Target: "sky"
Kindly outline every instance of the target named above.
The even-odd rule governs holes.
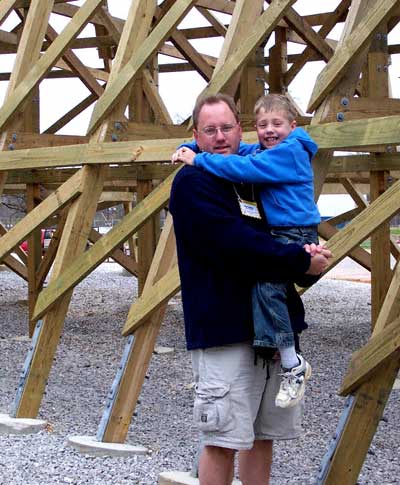
[[[178,73],[165,73],[159,75],[159,91],[172,118],[176,122],[186,118],[190,115],[195,101],[197,97],[206,85],[205,81],[194,71]],[[41,84],[41,130],[43,131],[90,93],[79,80],[71,78],[67,80],[44,80]],[[305,111],[317,76],[326,63],[322,62],[308,63],[307,68],[301,71],[290,85],[289,92],[301,108]],[[320,12],[322,3],[325,11],[333,11],[337,6],[340,0],[324,0],[323,2],[315,2],[311,0],[298,0],[293,6],[300,14],[311,14]],[[90,118],[92,106],[61,130],[59,134],[85,134]],[[193,41],[194,45],[200,52],[217,57],[222,44],[222,39],[213,38]],[[341,211],[343,204],[351,208],[348,197],[324,196],[325,201],[320,199],[321,212],[326,213],[332,211],[332,207],[336,207],[336,211]],[[394,97],[400,97],[400,82],[398,77],[400,56],[392,56],[392,64],[389,69]],[[126,18],[131,1],[108,0],[109,9],[112,15],[121,18]],[[180,24],[181,28],[209,25],[205,19],[193,8],[190,13]],[[79,49],[79,57],[91,67],[102,67],[101,62],[91,49]],[[61,31],[68,21],[66,18],[56,15],[52,15],[51,24],[57,31]],[[15,55],[1,55],[2,65],[1,71],[12,70]],[[19,20],[10,16],[9,20],[2,24],[1,29],[11,30]],[[400,29],[396,29],[389,35],[389,42],[400,43]],[[328,37],[336,40],[340,39],[341,27],[336,27]],[[0,105],[3,103],[7,82],[0,82]],[[82,37],[95,35],[93,27],[89,26],[79,35]],[[303,47],[289,44],[289,54],[301,51]],[[160,56],[159,63],[176,61],[165,56]],[[229,16],[221,14],[216,14],[220,20],[228,22]],[[332,197],[335,197],[335,204],[332,204]],[[77,6],[84,1],[76,1]],[[341,198],[348,202],[340,202]]]

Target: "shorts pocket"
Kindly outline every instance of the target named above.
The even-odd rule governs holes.
[[[211,382],[205,383],[199,382],[195,389],[196,395],[194,405],[194,420],[200,431],[205,432],[215,432],[213,431],[224,432],[229,431],[233,429],[233,421],[231,401],[229,392],[230,390],[230,385],[223,382]]]

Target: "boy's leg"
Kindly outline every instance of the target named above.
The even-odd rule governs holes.
[[[253,301],[253,315],[255,339],[254,340],[254,347],[265,347],[283,349],[292,349],[285,352],[283,365],[286,367],[293,367],[298,365],[298,361],[295,350],[295,341],[287,306],[287,288],[286,283],[259,282],[254,286],[252,295]]]

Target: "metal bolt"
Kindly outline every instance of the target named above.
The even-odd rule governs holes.
[[[13,133],[11,138],[12,140],[12,142],[16,142],[17,138],[17,134],[15,133]]]
[[[337,121],[340,121],[338,122],[344,121],[345,117],[345,116],[343,112],[338,112],[336,116]]]
[[[122,124],[120,122],[116,122],[115,121],[114,126],[116,130],[121,130],[122,128]]]
[[[387,146],[386,148],[386,152],[389,152],[390,153],[394,151],[393,148],[393,146]]]
[[[118,140],[118,136],[117,135],[113,133],[111,136],[111,140],[114,142]]]
[[[349,105],[349,99],[345,97],[343,97],[340,102],[342,104],[340,105],[347,106]]]
[[[10,150],[14,150],[14,148],[15,148],[13,144],[12,143],[8,145],[8,149]]]

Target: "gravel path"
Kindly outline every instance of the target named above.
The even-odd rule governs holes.
[[[145,445],[150,451],[147,455],[118,458],[94,458],[80,454],[64,444],[69,435],[95,435],[102,414],[106,396],[113,379],[123,351],[124,339],[119,335],[135,291],[135,278],[127,277],[115,263],[105,263],[76,288],[41,408],[39,417],[49,421],[48,429],[36,435],[0,436],[0,484],[73,484],[115,485],[120,484],[156,485],[161,471],[190,469],[196,448],[196,432],[191,421],[192,399],[190,359],[185,350],[181,304],[178,298],[171,300],[158,342],[160,346],[174,347],[174,354],[154,355],[141,396],[141,402],[130,428],[127,443]],[[370,284],[324,279],[305,294],[304,299],[310,328],[302,340],[303,352],[313,366],[313,377],[308,386],[304,436],[296,442],[276,443],[271,485],[312,484],[315,480],[319,465],[336,426],[345,401],[336,395],[352,352],[366,342],[369,332],[370,306]],[[0,412],[9,413],[29,343],[26,337],[27,320],[26,284],[11,272],[0,271]],[[363,485],[400,484],[400,467],[398,445],[400,438],[399,402],[400,392],[395,390],[392,394],[358,481]]]

